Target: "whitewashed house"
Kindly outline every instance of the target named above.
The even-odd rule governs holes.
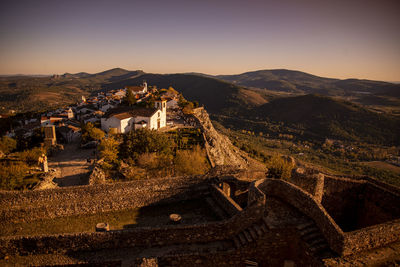
[[[123,89],[127,90],[131,90],[133,94],[142,94],[142,95],[147,93],[148,91],[147,82],[146,84],[145,80],[141,86],[127,86]]]
[[[112,129],[119,133],[125,133],[134,130],[142,128],[147,128],[153,130],[157,130],[166,126],[166,101],[161,100],[155,102],[155,108],[142,108],[138,107],[128,108],[119,108],[113,109],[107,112],[101,119],[101,127],[105,132],[109,132]]]

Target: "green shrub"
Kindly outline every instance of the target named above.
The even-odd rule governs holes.
[[[111,136],[109,137],[101,140],[101,141],[98,148],[100,152],[100,156],[103,158],[105,162],[110,163],[114,163],[116,162],[118,158],[119,144],[117,140],[116,140]]]
[[[143,129],[138,129],[138,130],[130,132],[124,135],[123,142],[121,145],[121,152],[122,158],[130,158],[137,159],[140,154],[148,153],[171,154],[174,146],[173,142],[169,139],[167,135],[153,130]]]
[[[205,149],[200,148],[200,146],[196,146],[191,150],[181,150],[177,151],[174,160],[175,172],[179,175],[190,175],[203,174],[208,170],[208,166]]]
[[[38,160],[44,153],[45,155],[45,150],[42,148],[36,147],[30,150],[24,150],[26,151],[16,153],[19,159],[24,162],[31,166],[34,166],[38,164]]]
[[[7,136],[2,136],[0,140],[0,152],[1,150],[4,154],[8,154],[17,148],[17,144],[16,140],[11,138]]]
[[[272,178],[277,178],[281,179],[288,180],[290,179],[292,170],[294,167],[294,165],[286,160],[281,156],[277,154],[276,154],[270,158],[267,162],[266,165],[268,169],[268,176]]]
[[[24,184],[24,178],[26,175],[29,168],[25,163],[21,162],[0,162],[0,187],[1,189],[10,190],[17,189],[23,186]]]

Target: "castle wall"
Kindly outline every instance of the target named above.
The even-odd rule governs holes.
[[[313,196],[300,188],[285,181],[276,179],[266,179],[258,186],[266,195],[270,195],[278,198],[288,203],[306,215],[312,218],[328,242],[332,250],[333,250],[340,254],[342,250],[344,237],[343,232],[319,202],[314,199]]]
[[[289,182],[301,188],[307,192],[314,196],[314,198],[320,202],[321,202],[323,197],[324,191],[324,175],[322,174],[313,174],[293,172],[291,177],[290,178]]]
[[[352,231],[358,228],[357,223],[359,217],[358,213],[362,208],[364,196],[364,191],[366,183],[365,181],[357,181],[349,179],[329,177],[326,175],[324,185],[324,194],[322,200],[322,204],[323,206],[345,233],[346,232]]]
[[[83,250],[95,250],[111,248],[116,249],[126,247],[149,247],[157,245],[160,246],[186,243],[207,242],[229,239],[241,231],[247,228],[257,221],[261,219],[265,209],[265,202],[261,199],[227,220],[193,225],[174,225],[159,227],[144,227],[126,230],[122,230],[103,232],[69,234],[5,237],[0,238],[0,254],[5,255],[13,255],[51,253],[60,253]]]
[[[159,266],[208,266],[251,266],[244,261],[249,260],[255,262],[261,267],[279,266],[280,267],[285,266],[285,261],[291,261],[296,263],[296,266],[320,266],[320,263],[308,254],[304,253],[304,248],[297,232],[292,227],[278,230],[271,230],[254,242],[250,243],[246,246],[239,249],[234,250],[203,253],[183,254],[169,255],[158,258]]]
[[[375,225],[358,230],[347,233],[345,233],[345,236],[343,248],[343,255],[347,255],[351,254],[365,250],[384,246],[393,242],[400,241],[400,219],[395,220],[384,223]]]
[[[139,180],[129,182],[108,184],[59,188],[55,189],[20,192],[12,191],[0,191],[0,221],[8,221],[17,222],[22,220],[27,221],[43,218],[51,218],[83,214],[121,210],[130,208],[147,206],[152,204],[165,203],[169,203],[202,196],[208,189],[208,185],[201,176],[193,176],[191,177],[182,177],[155,179]]]
[[[230,216],[232,216],[242,211],[242,209],[233,199],[228,196],[219,188],[216,185],[212,185],[210,189],[211,190],[211,194],[213,197],[219,204],[228,214]]]
[[[400,195],[396,194],[372,184],[366,184],[364,194],[362,206],[358,213],[358,223],[357,221],[358,228],[362,228],[377,224],[385,223],[385,222],[397,219],[400,219]]]

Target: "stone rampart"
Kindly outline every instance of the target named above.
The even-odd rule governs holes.
[[[235,235],[260,220],[263,215],[265,208],[265,203],[262,198],[227,220],[193,225],[172,225],[160,227],[143,227],[132,229],[104,232],[68,234],[29,236],[4,237],[0,238],[0,247],[1,255],[19,255],[49,253],[61,253],[84,250],[95,250],[111,248],[138,247],[146,247],[200,242],[206,242],[230,239]]]
[[[345,236],[343,248],[343,255],[347,255],[359,252],[364,250],[371,249],[383,246],[400,240],[400,219],[391,221],[357,230],[343,234]]]
[[[215,185],[211,185],[210,190],[211,190],[211,194],[213,197],[225,211],[230,216],[236,215],[237,214],[242,211],[242,209],[233,199],[228,196],[219,188]]]
[[[340,255],[347,255],[374,248],[380,247],[400,240],[400,199],[399,195],[362,180],[357,181],[348,179],[329,177],[325,181],[325,193],[330,194],[323,197],[328,197],[342,192],[346,192],[350,194],[349,198],[353,201],[359,202],[366,201],[358,204],[367,212],[372,212],[368,217],[374,216],[374,212],[377,211],[387,218],[371,218],[368,220],[380,220],[374,222],[378,224],[362,228],[354,231],[344,232],[321,204],[310,194],[297,186],[282,180],[272,179],[266,179],[258,182],[258,186],[266,195],[270,195],[278,198],[290,204],[312,219],[321,231],[332,249]],[[338,199],[334,202],[331,198],[329,205],[336,207],[346,204],[349,200]],[[354,208],[353,213],[359,215],[360,211]],[[362,194],[363,198],[359,199],[359,194]],[[355,194],[357,199],[353,199],[355,189]],[[383,219],[390,220],[385,222]]]
[[[199,196],[208,190],[208,186],[207,179],[202,176],[194,176],[190,177],[182,177],[155,179],[139,180],[128,182],[98,185],[92,185],[60,188],[48,190],[28,191],[23,192],[13,191],[0,191],[0,221],[8,221],[17,222],[22,220],[26,221],[44,218],[52,218],[64,216],[121,210],[130,208],[147,206],[156,203],[165,203],[178,201]]]
[[[309,217],[314,220],[314,221],[329,244],[332,250],[333,250],[341,255],[343,249],[344,235],[343,231],[340,228],[326,211],[321,204],[314,199],[312,195],[298,187],[285,181],[276,179],[265,179],[258,186],[265,194],[276,197],[296,208]]]
[[[301,188],[307,192],[314,196],[314,198],[320,202],[322,201],[322,199],[324,192],[324,175],[320,173],[302,173],[294,171],[293,172],[289,182]]]

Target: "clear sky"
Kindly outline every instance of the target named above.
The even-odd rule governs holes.
[[[116,67],[155,73],[199,72],[213,74],[235,74],[253,70],[283,68],[303,71],[322,76],[342,78],[362,78],[391,81],[400,81],[400,0],[394,0],[220,0],[133,0],[127,1],[111,0],[107,1],[71,0],[66,1],[52,0],[0,0],[0,74],[42,74],[86,72],[93,73]]]

